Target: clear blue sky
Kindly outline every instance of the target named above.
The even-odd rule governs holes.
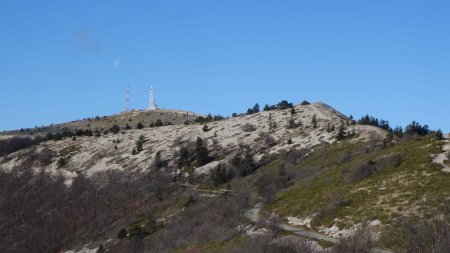
[[[447,133],[450,129],[450,1],[380,0],[374,1],[314,1],[215,0],[105,1],[27,1],[3,0],[0,4],[0,92],[0,130],[16,129],[63,122],[91,116],[112,114],[123,110],[125,83],[131,84],[131,107],[146,108],[149,85],[154,85],[159,104],[167,108],[226,115],[236,112],[242,112],[257,102],[262,105],[275,103],[283,99],[298,103],[304,100],[325,102],[346,114],[352,114],[357,118],[367,113],[388,120],[394,125],[404,125],[414,120],[429,124],[433,129],[441,128]]]

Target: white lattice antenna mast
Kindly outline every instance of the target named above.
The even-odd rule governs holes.
[[[125,104],[125,108],[124,112],[129,112],[130,110],[129,105],[130,107],[129,91],[130,93],[130,86],[131,85],[127,84],[126,89]]]
[[[149,106],[148,110],[155,110],[157,109],[157,105],[156,100],[154,94],[153,87],[150,88],[149,99]]]

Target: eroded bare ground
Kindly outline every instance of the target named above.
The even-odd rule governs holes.
[[[49,148],[58,157],[63,157],[68,161],[62,167],[55,158],[49,166],[32,165],[35,171],[46,171],[56,175],[63,175],[69,181],[79,173],[83,173],[89,176],[96,172],[108,170],[140,171],[149,169],[157,151],[159,151],[164,159],[174,163],[174,156],[181,146],[191,144],[199,137],[206,141],[210,151],[217,158],[215,162],[225,159],[239,148],[241,144],[250,145],[257,160],[267,155],[294,148],[312,148],[321,143],[331,143],[336,141],[336,132],[340,125],[347,125],[348,118],[323,103],[315,103],[310,105],[300,105],[295,107],[296,114],[291,115],[290,109],[265,112],[208,123],[209,131],[203,131],[203,125],[198,124],[188,125],[176,125],[129,130],[115,134],[109,134],[98,137],[78,137],[74,140],[67,138],[61,141],[48,141],[39,145],[39,149]],[[373,126],[352,125],[346,126],[348,131],[354,131],[360,139],[383,138],[386,132]],[[24,157],[20,154],[26,154],[28,150],[22,150],[0,159],[1,170],[10,171],[23,163]],[[133,156],[132,152],[136,142],[142,134],[145,139],[142,152]],[[286,126],[292,117],[296,123],[301,122],[302,126],[290,129]],[[198,174],[206,173],[212,168],[211,164],[195,170]],[[311,121],[314,115],[317,119],[317,128],[313,128]],[[336,126],[334,132],[328,132],[327,128],[332,125]],[[292,139],[292,144],[288,144],[288,139]]]
[[[434,162],[442,165],[443,167],[442,171],[450,173],[450,163],[449,159],[450,149],[450,135],[446,135],[448,136],[445,136],[445,140],[443,146],[442,145],[443,152],[434,157],[433,160]]]

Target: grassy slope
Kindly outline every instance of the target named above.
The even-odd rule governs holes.
[[[391,147],[371,152],[360,152],[363,148],[362,144],[343,143],[313,155],[298,165],[296,169],[300,170],[313,167],[321,172],[312,179],[308,178],[299,181],[294,185],[278,194],[275,200],[270,203],[265,211],[275,211],[284,215],[302,217],[312,215],[322,210],[327,210],[317,225],[331,226],[335,217],[341,221],[337,224],[341,228],[350,226],[363,220],[371,220],[378,219],[384,224],[392,224],[399,215],[413,215],[418,213],[421,207],[429,207],[439,203],[446,197],[450,196],[450,173],[441,172],[441,165],[432,163],[431,155],[441,152],[440,142],[435,140],[431,135],[416,140],[408,141]],[[370,161],[381,161],[385,157],[394,154],[401,154],[401,164],[386,166],[381,170],[366,178],[351,182],[346,181],[346,176],[360,164]],[[331,199],[337,195],[346,199],[345,204],[336,206],[331,205]],[[337,160],[346,152],[351,153],[353,158],[349,161],[338,165]],[[392,230],[388,226],[385,231]]]
[[[434,139],[433,134],[418,139],[405,142],[387,148],[368,151],[366,143],[358,143],[346,142],[330,145],[316,152],[296,165],[289,165],[283,156],[262,167],[252,175],[239,180],[254,191],[258,190],[257,183],[259,178],[266,173],[273,174],[275,179],[283,163],[287,174],[295,172],[299,177],[292,186],[278,192],[269,204],[263,211],[274,211],[286,216],[293,216],[302,217],[312,215],[322,210],[326,210],[323,218],[318,221],[316,225],[332,226],[336,217],[340,221],[336,224],[341,228],[349,227],[364,220],[370,220],[378,219],[385,225],[381,240],[384,247],[398,248],[402,245],[393,245],[387,239],[398,232],[393,225],[400,215],[412,216],[419,213],[421,208],[437,206],[444,198],[450,196],[450,189],[449,184],[450,174],[441,171],[441,166],[432,162],[431,156],[441,152],[441,143]],[[219,251],[240,245],[250,238],[241,235],[237,235],[225,241],[212,241],[202,245],[197,245],[198,251],[206,253]],[[368,177],[350,182],[347,177],[360,165],[374,160],[379,170]],[[394,154],[401,156],[400,163],[384,163],[386,157],[390,157]],[[336,206],[330,204],[334,196],[340,196],[345,199],[345,204]],[[174,252],[183,252],[194,244],[188,243],[179,248]],[[345,159],[341,158],[346,154],[351,154]]]

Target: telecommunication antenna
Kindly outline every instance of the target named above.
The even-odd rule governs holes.
[[[124,112],[129,112],[130,110],[129,105],[130,107],[130,101],[129,96],[130,86],[128,83],[126,87],[125,103],[125,108]]]
[[[156,110],[157,108],[157,106],[156,99],[155,99],[153,87],[151,85],[149,96],[149,106],[148,110]]]

